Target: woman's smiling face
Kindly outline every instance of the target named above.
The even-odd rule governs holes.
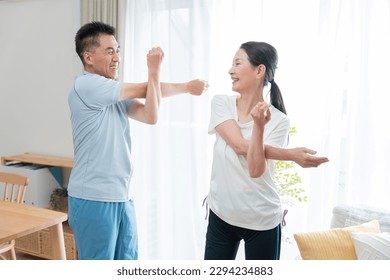
[[[257,71],[255,67],[249,61],[247,53],[243,49],[239,49],[234,56],[232,66],[229,71],[232,81],[232,90],[240,93],[244,91],[249,88],[253,88],[254,84],[255,84]]]

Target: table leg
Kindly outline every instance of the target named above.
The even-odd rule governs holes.
[[[59,224],[52,226],[50,231],[53,243],[52,245],[53,253],[53,259],[58,260],[66,260],[66,255],[64,237],[62,222],[59,223]]]

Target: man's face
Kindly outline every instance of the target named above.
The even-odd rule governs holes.
[[[99,36],[100,46],[95,48],[95,50],[91,51],[86,51],[84,55],[85,65],[85,70],[91,73],[97,74],[105,77],[111,79],[117,79],[118,75],[118,71],[120,60],[118,43],[113,35],[103,34]]]

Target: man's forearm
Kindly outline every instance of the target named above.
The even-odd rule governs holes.
[[[167,97],[176,95],[182,93],[187,93],[188,91],[187,87],[187,83],[161,83],[161,89],[162,97]]]
[[[179,94],[188,93],[195,96],[199,96],[206,90],[208,86],[207,82],[197,79],[186,82],[178,83],[168,83],[160,82],[161,92],[161,96],[166,97],[173,96]],[[121,93],[120,99],[122,100],[126,99],[139,98],[146,98],[146,93],[148,82],[143,83],[124,83]]]
[[[159,79],[158,74],[156,75],[150,76],[148,82],[146,90],[145,105],[144,109],[145,117],[145,118],[149,124],[154,124],[157,122],[158,116],[158,111],[160,104],[161,95],[161,91]]]
[[[122,101],[123,99],[142,98],[146,98],[146,95],[148,87],[148,82],[144,82],[142,83],[125,83],[122,89],[121,97]],[[161,96],[164,97],[174,96],[175,95],[188,92],[187,88],[186,83],[162,83],[161,81],[160,85],[161,89]]]

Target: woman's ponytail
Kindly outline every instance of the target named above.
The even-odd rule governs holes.
[[[270,93],[271,104],[280,111],[284,113],[285,114],[287,114],[286,111],[282,95],[280,89],[274,80],[273,80],[269,83],[271,83],[271,95]]]

